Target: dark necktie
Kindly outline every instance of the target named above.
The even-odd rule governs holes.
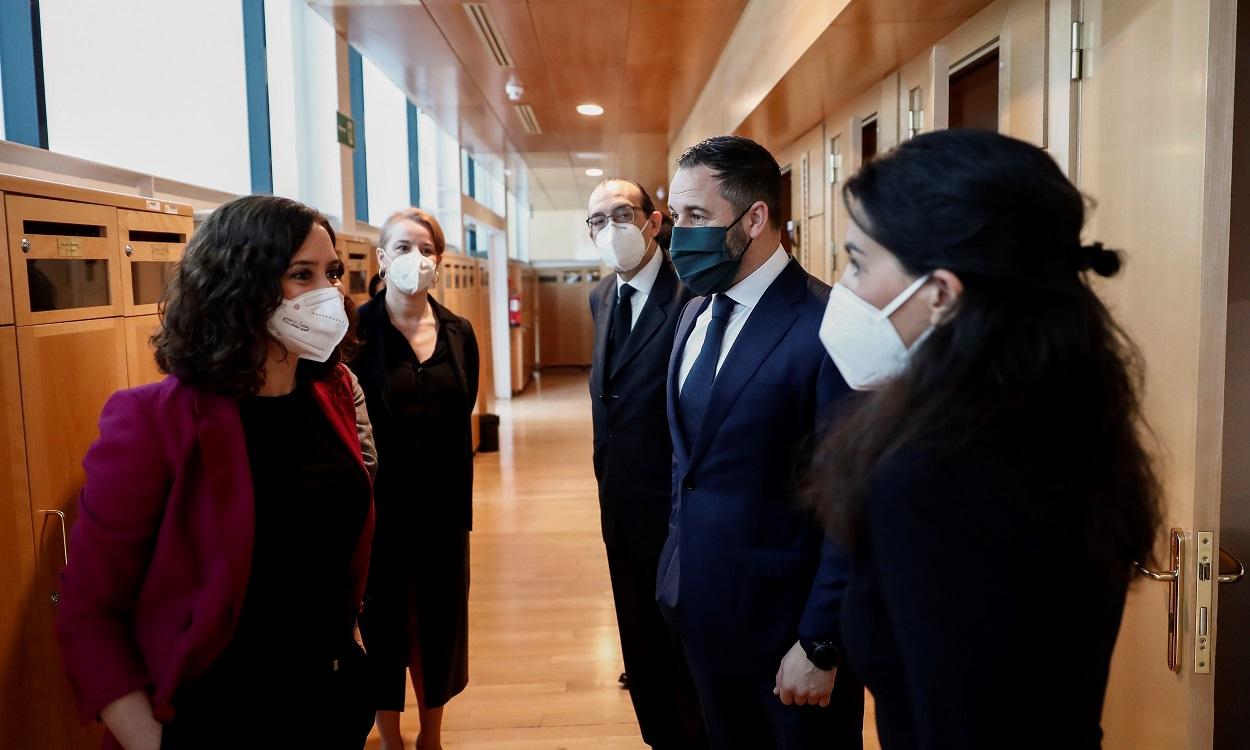
[[[708,404],[722,348],[723,337],[731,314],[736,303],[724,294],[716,294],[712,306],[712,314],[701,349],[679,395],[682,425],[687,445],[692,446],[696,437]]]
[[[610,373],[619,362],[619,358],[623,353],[632,328],[632,305],[631,298],[637,290],[627,283],[621,286],[619,290],[618,302],[614,313],[609,336],[608,369]]]

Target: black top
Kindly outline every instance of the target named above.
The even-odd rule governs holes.
[[[358,310],[360,347],[351,365],[364,391],[378,451],[378,470],[374,493],[378,519],[370,577],[376,574],[379,534],[385,535],[396,510],[404,508],[408,520],[414,520],[411,511],[418,513],[420,528],[447,527],[470,529],[472,521],[473,456],[471,414],[477,399],[479,367],[477,342],[470,324],[430,299],[438,324],[438,343],[428,362],[419,362],[407,340],[391,323],[382,294]]]
[[[255,494],[255,540],[249,584],[232,642],[213,670],[220,680],[223,671],[232,673],[238,681],[291,669],[294,673],[321,672],[331,659],[340,658],[351,643],[356,613],[349,605],[352,598],[352,560],[370,502],[369,480],[318,404],[310,386],[302,384],[289,396],[244,398],[239,403]]]
[[[1048,461],[1046,455],[1011,459],[1000,442],[987,442],[939,459],[934,452],[911,448],[886,461],[876,472],[866,516],[866,545],[853,563],[843,611],[842,630],[847,655],[875,697],[879,734],[883,750],[1013,748],[1061,748],[1075,750],[1101,747],[1100,718],[1112,651],[1121,619],[1128,583],[1098,584],[1081,546],[1083,535],[1069,524],[1072,513],[1059,510],[1063,500],[1024,491],[1021,478]],[[1057,462],[1049,462],[1051,470],[1062,472]]]

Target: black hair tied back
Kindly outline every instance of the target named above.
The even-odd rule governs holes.
[[[1109,278],[1116,275],[1122,267],[1122,254],[1116,250],[1106,249],[1101,242],[1081,246],[1077,252],[1077,271],[1092,271],[1099,276]]]

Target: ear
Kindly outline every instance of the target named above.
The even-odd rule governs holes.
[[[931,306],[931,323],[937,325],[949,319],[954,313],[964,289],[964,285],[957,275],[947,269],[938,269],[932,273],[930,287],[933,291],[930,302]]]
[[[647,221],[651,228],[649,237],[653,237],[658,233],[663,221],[662,214],[658,211],[654,211],[649,215],[647,217]],[[648,230],[644,228],[644,234],[646,234]]]
[[[375,247],[375,251],[378,264],[380,270],[384,270],[389,265],[389,261],[382,247]]]
[[[757,201],[749,210],[747,216],[749,223],[747,229],[750,238],[753,240],[759,237],[765,230],[769,223],[769,210],[767,204],[762,201]]]

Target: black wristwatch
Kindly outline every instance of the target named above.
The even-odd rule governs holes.
[[[833,641],[821,641],[805,639],[800,639],[799,643],[805,652],[810,662],[820,670],[827,671],[834,669],[839,666],[842,659],[842,652]]]

